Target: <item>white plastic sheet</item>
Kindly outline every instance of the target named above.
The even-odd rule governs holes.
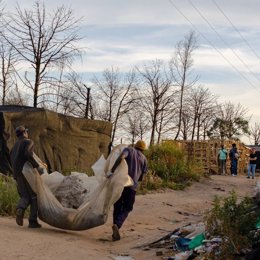
[[[57,200],[53,193],[61,183],[64,177],[62,174],[56,172],[49,174],[46,173],[40,176],[36,169],[33,169],[30,163],[26,163],[23,169],[23,173],[33,190],[36,191],[39,210],[39,218],[50,225],[58,228],[70,230],[84,230],[104,224],[107,220],[109,209],[119,198],[125,186],[129,186],[133,185],[133,180],[129,177],[127,165],[125,161],[123,161],[116,170],[113,176],[108,179],[105,177],[105,173],[112,167],[115,161],[124,148],[124,145],[119,145],[113,149],[106,161],[103,156],[92,166],[95,176],[84,178],[84,184],[88,192],[84,202],[80,206],[78,209],[66,208]]]

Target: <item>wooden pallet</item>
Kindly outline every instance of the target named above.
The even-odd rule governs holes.
[[[238,174],[243,174],[247,171],[248,163],[249,159],[248,158],[250,152],[250,148],[246,147],[242,142],[230,140],[228,141],[215,140],[197,141],[181,141],[167,140],[167,142],[172,142],[177,144],[184,149],[185,153],[189,160],[194,160],[200,162],[203,166],[206,172],[212,174],[220,174],[220,171],[218,161],[218,153],[220,149],[222,144],[224,144],[225,149],[229,152],[232,147],[232,143],[236,143],[240,156],[238,163]],[[228,157],[227,162],[227,174],[231,173],[230,172],[230,160]]]

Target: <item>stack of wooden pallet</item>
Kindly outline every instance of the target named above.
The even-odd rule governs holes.
[[[249,159],[248,158],[251,149],[247,147],[242,143],[238,141],[231,140],[227,141],[217,140],[207,140],[203,141],[171,141],[176,142],[181,146],[182,146],[189,160],[194,160],[201,163],[204,168],[206,173],[216,174],[220,173],[218,161],[218,153],[220,149],[222,144],[224,145],[225,149],[229,152],[232,147],[232,143],[236,143],[240,157],[238,163],[238,174],[244,174],[247,168]],[[227,162],[227,173],[229,173],[230,165],[230,160],[228,157]]]

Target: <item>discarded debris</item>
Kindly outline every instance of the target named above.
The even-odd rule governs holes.
[[[207,258],[203,258],[204,256],[209,254],[214,251],[220,250],[220,245],[226,242],[220,237],[206,237],[207,232],[205,231],[205,227],[203,223],[199,223],[197,224],[189,224],[183,227],[178,228],[173,231],[160,239],[155,241],[144,247],[146,251],[148,247],[149,248],[160,248],[161,250],[156,251],[156,256],[163,256],[163,259],[172,260],[200,259],[209,259]],[[244,252],[244,255],[248,254],[248,252]],[[238,259],[245,259],[243,258],[235,258]]]
[[[232,192],[230,197],[224,199],[224,205],[215,203],[215,212],[213,207],[210,214],[213,214],[213,221],[210,222],[212,226],[209,226],[209,222],[194,224],[190,224],[178,228],[161,238],[149,244],[144,245],[145,250],[149,250],[146,248],[159,248],[160,250],[156,251],[156,255],[163,253],[162,259],[173,260],[200,259],[229,259],[246,260],[260,259],[260,182],[258,182],[256,196],[252,199],[246,198],[238,203],[236,203],[235,196]],[[221,232],[225,224],[234,229],[223,230],[227,233]],[[235,242],[234,237],[240,239],[240,244]],[[253,243],[243,243],[248,236],[248,241]],[[185,215],[187,212],[179,212],[177,213]],[[241,227],[245,227],[248,229],[241,229]],[[213,228],[214,233],[209,227]],[[234,216],[234,212],[238,213]],[[230,217],[232,221],[228,221]],[[241,223],[242,225],[237,225]]]
[[[135,259],[130,256],[112,256],[112,259],[115,260],[133,260]]]
[[[66,176],[56,190],[54,194],[55,196],[62,205],[67,208],[72,208],[76,209],[80,207],[80,206],[85,200],[88,190],[84,187],[83,182],[77,175],[69,175],[71,176]]]

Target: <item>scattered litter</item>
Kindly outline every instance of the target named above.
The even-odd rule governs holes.
[[[162,256],[163,255],[163,251],[156,251],[156,256]]]
[[[176,241],[175,243],[176,249],[181,251],[185,251],[189,249],[189,244],[191,241],[191,239],[183,237],[179,237]]]
[[[206,239],[205,232],[205,227],[204,223],[199,223],[197,224],[191,224],[175,229],[174,231],[160,239],[146,246],[150,248],[159,248],[168,249],[168,251],[161,250],[156,252],[156,255],[158,255],[158,252],[162,252],[164,257],[162,258],[169,260],[181,260],[192,259],[201,254],[207,253],[212,251],[215,247],[219,246],[222,241],[222,239],[218,237],[215,237],[211,239]]]
[[[175,255],[174,258],[171,259],[178,260],[184,260],[188,259],[188,257],[192,255],[192,251],[184,251],[186,252],[182,252]]]
[[[133,260],[135,259],[130,256],[112,256],[112,259],[115,260]]]
[[[188,245],[188,248],[191,249],[197,248],[198,246],[202,245],[204,238],[205,240],[205,235],[202,233],[198,235],[192,239]]]
[[[205,223],[199,223],[197,224],[190,224],[176,229],[172,232],[161,238],[149,244],[144,245],[145,250],[149,250],[146,248],[160,248],[161,250],[156,251],[156,256],[163,256],[162,259],[171,260],[177,260],[200,259],[209,259],[204,257],[214,252],[217,256],[221,247],[222,243],[226,243],[225,239],[217,236],[213,237],[209,237],[209,234],[205,230]],[[236,255],[237,257],[241,256],[242,258],[237,258],[235,259],[260,259],[260,247],[251,250],[247,248],[243,249]],[[260,232],[260,217],[256,224],[256,228],[255,233]],[[251,255],[249,254],[257,255],[257,258],[244,258],[242,257]]]

